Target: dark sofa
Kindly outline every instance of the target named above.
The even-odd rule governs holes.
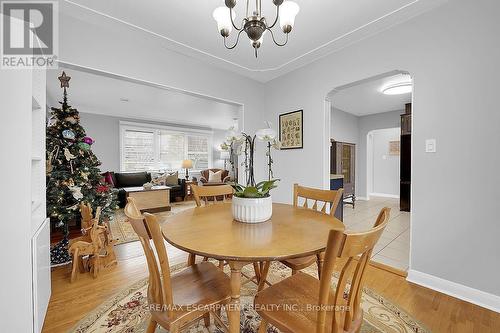
[[[105,181],[109,183],[112,182],[111,186],[112,184],[118,191],[119,208],[125,207],[126,203],[126,191],[122,188],[129,187],[142,187],[144,183],[151,182],[151,174],[147,172],[124,172],[122,173],[108,172],[104,174]],[[169,185],[170,189],[170,201],[174,202],[176,197],[185,198],[185,179],[178,179],[178,184],[174,186]]]

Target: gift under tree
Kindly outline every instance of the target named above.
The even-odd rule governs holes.
[[[70,77],[63,72],[59,78],[63,92],[63,101],[60,108],[53,107],[47,126],[46,139],[47,163],[47,213],[54,225],[63,232],[64,239],[51,249],[51,261],[53,265],[65,263],[71,261],[68,251],[69,222],[80,220],[80,203],[85,202],[90,204],[93,208],[102,207],[101,218],[110,218],[117,207],[116,195],[115,191],[102,182],[101,172],[99,168],[101,163],[91,150],[93,140],[86,135],[85,131],[81,125],[78,111],[68,104],[67,93]]]

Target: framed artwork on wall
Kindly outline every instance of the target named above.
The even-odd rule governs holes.
[[[299,110],[279,115],[279,139],[281,143],[281,149],[303,149],[303,110]]]

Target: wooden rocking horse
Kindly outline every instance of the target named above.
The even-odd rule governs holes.
[[[99,220],[101,209],[100,207],[97,208],[95,218],[92,217],[92,209],[89,204],[81,203],[80,207],[82,218],[82,236],[70,241],[69,251],[73,258],[73,264],[71,276],[71,283],[75,280],[78,272],[84,273],[90,271],[95,279],[101,267],[109,267],[117,263],[116,256],[112,247],[116,241],[110,238],[108,226],[103,226],[99,225]]]

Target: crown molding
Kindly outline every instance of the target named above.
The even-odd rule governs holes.
[[[369,36],[376,34],[393,26],[405,21],[430,9],[438,6],[449,0],[415,0],[337,37],[315,48],[274,67],[260,68],[251,68],[223,58],[215,55],[211,53],[186,44],[174,39],[116,17],[75,2],[71,0],[64,0],[65,3],[79,8],[94,14],[127,26],[171,43],[170,48],[189,56],[197,57],[220,66],[230,66],[232,70],[244,75],[245,71],[250,78],[263,82],[266,82],[299,68],[340,50]],[[375,32],[369,32],[370,28],[374,28],[377,24],[381,24],[384,20],[391,19],[397,14],[412,7],[419,7],[414,10],[410,10],[408,14],[403,15],[403,19],[398,19],[387,27],[382,27],[376,28]]]

